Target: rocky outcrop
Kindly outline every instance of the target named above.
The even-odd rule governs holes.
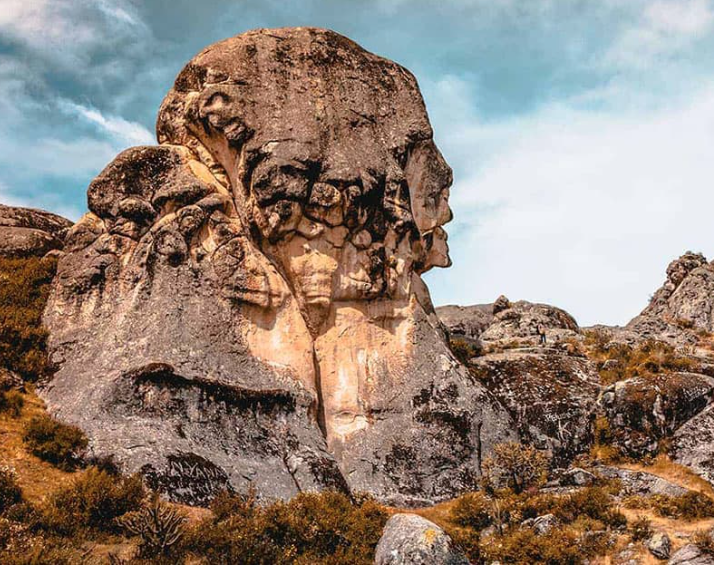
[[[696,344],[701,332],[714,333],[714,264],[708,262],[704,256],[688,252],[668,265],[667,278],[663,286],[656,291],[647,307],[627,325],[627,328],[646,338],[655,338],[679,344]]]
[[[714,399],[714,379],[700,374],[673,372],[646,378],[638,377],[618,382],[604,389],[599,398],[599,405],[602,415],[608,419],[613,444],[628,456],[638,458],[657,453],[660,440],[670,437],[686,422],[704,410]]]
[[[58,215],[35,209],[0,205],[0,255],[14,257],[41,256],[52,250],[62,249],[65,235],[72,222]]]
[[[710,404],[707,408],[680,427],[673,435],[670,441],[669,453],[673,460],[687,467],[710,483],[714,484],[714,404]]]
[[[599,377],[593,364],[585,358],[552,351],[534,349],[530,350],[513,350],[489,354],[469,361],[469,371],[500,400],[513,416],[522,440],[548,452],[557,464],[565,465],[573,456],[585,450],[590,443],[591,433],[590,425],[592,413],[600,390]]]
[[[693,565],[714,564],[714,557],[702,551],[699,547],[694,544],[687,544],[673,553],[668,563],[670,565]]]
[[[547,341],[556,341],[572,338],[578,334],[580,330],[574,318],[564,310],[550,305],[524,301],[510,302],[505,296],[501,296],[492,304],[467,306],[449,305],[437,308],[437,314],[451,335],[479,341],[493,349],[514,344],[537,344],[539,340],[539,329],[545,330]]]
[[[144,472],[148,481],[179,501],[205,503],[220,488],[244,490],[253,485],[263,497],[288,497],[302,490],[345,486],[397,504],[422,504],[449,498],[471,488],[480,472],[480,461],[496,443],[515,436],[508,413],[452,356],[420,274],[450,263],[443,225],[452,218],[447,201],[452,172],[433,143],[431,127],[414,77],[399,65],[374,55],[334,32],[309,28],[252,31],[210,46],[188,63],[163,102],[157,122],[158,145],[124,150],[88,188],[89,212],[71,229],[45,316],[51,357],[59,372],[43,394],[55,414],[87,431],[93,455],[111,455],[124,470]]]
[[[450,537],[438,526],[424,518],[413,514],[398,514],[392,516],[386,524],[381,537],[377,545],[375,555],[375,565],[403,565],[407,564],[424,565],[445,565],[468,564],[468,560],[453,543]]]
[[[617,467],[607,466],[598,466],[593,469],[595,473],[602,477],[619,481],[622,487],[621,496],[632,495],[648,496],[657,495],[664,495],[672,497],[681,497],[688,493],[690,490],[686,488],[672,483],[661,477],[646,472]]]

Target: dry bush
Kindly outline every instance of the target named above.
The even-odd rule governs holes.
[[[91,467],[58,491],[48,497],[43,507],[42,518],[45,529],[51,532],[67,536],[83,531],[104,530],[118,530],[116,518],[141,507],[145,494],[141,480],[138,476],[124,477],[110,474],[95,467]]]
[[[7,466],[0,466],[0,514],[5,512],[12,506],[22,501],[22,491],[18,483],[17,475],[13,469]]]
[[[494,446],[492,453],[483,463],[483,470],[492,485],[496,488],[507,486],[515,492],[520,493],[531,487],[542,485],[546,480],[548,472],[548,461],[545,455],[533,447],[516,442],[506,442]]]
[[[19,417],[19,416],[24,405],[24,400],[22,394],[21,394],[15,390],[10,390],[6,391],[0,391],[0,412],[8,415],[11,417]]]
[[[482,352],[478,345],[461,338],[452,338],[448,339],[450,347],[455,357],[463,364],[468,364],[470,360],[481,355]]]
[[[158,493],[154,493],[150,502],[144,505],[140,510],[128,512],[117,519],[118,525],[133,535],[140,537],[141,541],[140,554],[150,559],[158,558],[162,560],[169,560],[170,551],[183,535],[186,518],[181,511],[171,505],[160,500]]]
[[[186,551],[212,564],[372,564],[375,548],[389,514],[383,507],[369,498],[352,499],[338,492],[328,491],[321,493],[303,493],[288,502],[279,502],[269,505],[261,505],[252,497],[231,497],[224,495],[216,499],[212,508],[214,516],[190,531],[185,542]]]
[[[633,541],[642,541],[651,537],[653,533],[650,519],[646,516],[638,516],[636,520],[630,525],[630,534]]]
[[[48,364],[46,354],[46,345],[47,331],[42,327],[41,318],[49,293],[50,285],[56,269],[56,262],[50,259],[30,258],[19,259],[0,257],[0,367],[16,372],[28,381],[34,381],[48,374]]]
[[[456,499],[451,509],[449,520],[454,524],[479,531],[489,526],[493,521],[491,515],[491,500],[484,493],[478,492],[463,495]]]
[[[26,447],[32,454],[65,470],[71,470],[79,464],[81,455],[86,448],[88,443],[86,436],[79,428],[65,424],[54,419],[47,415],[41,415],[33,418],[26,424],[23,435],[23,441]]]
[[[660,515],[666,517],[688,520],[700,519],[714,517],[714,500],[702,493],[695,491],[691,491],[680,497],[676,497],[664,495],[653,495],[649,500],[650,506]]]

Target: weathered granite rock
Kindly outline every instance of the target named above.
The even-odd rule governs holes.
[[[42,256],[50,251],[62,248],[65,235],[72,222],[58,215],[35,209],[0,205],[0,255],[7,256]]]
[[[446,499],[471,488],[492,445],[515,436],[507,411],[452,356],[420,273],[450,263],[443,226],[451,217],[447,199],[452,173],[433,142],[431,127],[414,77],[401,66],[369,53],[337,33],[310,27],[251,31],[207,47],[182,70],[160,109],[157,125],[159,145],[125,150],[93,181],[88,190],[89,212],[71,229],[45,316],[52,359],[59,369],[44,395],[54,413],[86,430],[94,455],[111,455],[124,470],[145,472],[148,481],[180,501],[203,503],[222,486],[242,490],[251,484],[265,497],[288,497],[299,491],[345,485],[395,503],[421,504]]]
[[[662,532],[655,533],[647,540],[646,545],[649,551],[656,557],[662,560],[669,559],[671,548],[671,541],[668,535]]]
[[[680,548],[673,553],[668,563],[670,565],[686,565],[709,564],[714,564],[714,557],[704,552],[694,544],[690,543]]]
[[[444,565],[469,564],[469,560],[465,556],[453,543],[450,537],[438,526],[424,518],[413,514],[396,514],[391,517],[386,524],[381,537],[377,545],[375,555],[375,565],[403,565],[407,564],[426,565]]]
[[[668,265],[667,278],[664,284],[653,296],[649,304],[638,316],[628,323],[627,328],[645,337],[661,339],[678,344],[695,344],[698,340],[698,333],[702,331],[710,333],[714,333],[714,264],[708,262],[704,256],[688,252]]]
[[[579,487],[586,486],[596,481],[597,477],[591,472],[581,468],[576,467],[566,470],[560,477],[558,483],[563,486],[568,486]]]
[[[505,296],[501,296],[492,304],[467,306],[449,305],[437,308],[437,313],[442,322],[452,335],[459,336],[481,341],[495,349],[502,345],[515,344],[537,344],[539,340],[538,328],[542,327],[546,332],[546,340],[557,341],[576,337],[580,330],[574,318],[565,311],[554,306],[526,301],[510,302]]]
[[[547,514],[534,518],[525,520],[521,523],[521,527],[526,528],[531,528],[537,536],[546,534],[561,524],[558,519],[554,514]]]
[[[597,466],[592,469],[598,475],[610,479],[619,480],[622,484],[621,496],[632,495],[648,496],[655,495],[664,495],[672,497],[681,497],[691,491],[684,487],[672,483],[663,478],[646,472],[610,466]]]
[[[674,461],[687,467],[710,483],[714,484],[714,404],[710,404],[707,408],[692,418],[678,429],[671,438],[669,449],[670,456]]]
[[[678,428],[705,409],[714,399],[714,379],[700,374],[674,372],[657,375],[649,378],[638,377],[618,382],[606,388],[600,396],[598,401],[601,412],[608,419],[613,438],[613,444],[628,455],[636,458],[657,453],[660,440],[671,437]]]
[[[513,415],[522,440],[548,452],[553,458],[555,464],[565,466],[572,457],[586,449],[591,439],[591,417],[601,386],[594,366],[587,358],[547,351],[530,350],[526,351],[508,351],[490,354],[470,360],[469,369],[474,377],[489,389]]]

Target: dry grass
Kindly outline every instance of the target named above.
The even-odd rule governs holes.
[[[675,463],[664,454],[660,454],[656,458],[653,463],[647,465],[627,463],[620,464],[619,467],[646,472],[663,478],[673,483],[687,488],[691,490],[700,492],[714,499],[714,489],[712,485],[694,473],[686,467]]]
[[[36,502],[53,492],[77,475],[65,472],[34,456],[26,450],[22,439],[24,426],[26,422],[45,413],[45,407],[40,398],[30,388],[24,396],[25,403],[19,417],[12,417],[6,414],[0,414],[0,461],[14,468],[18,476],[19,482],[27,499]]]

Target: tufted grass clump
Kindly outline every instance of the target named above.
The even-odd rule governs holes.
[[[6,391],[0,390],[0,414],[6,414],[12,417],[19,417],[24,405],[24,400],[22,394],[15,390],[8,390]]]
[[[21,489],[18,483],[18,479],[14,470],[7,466],[2,465],[0,468],[0,514],[4,514],[11,507],[21,502],[23,498]]]
[[[44,414],[33,418],[24,426],[23,441],[27,449],[35,456],[68,471],[72,470],[79,465],[82,452],[86,449],[88,441],[83,432],[78,428],[58,421],[48,415]]]

